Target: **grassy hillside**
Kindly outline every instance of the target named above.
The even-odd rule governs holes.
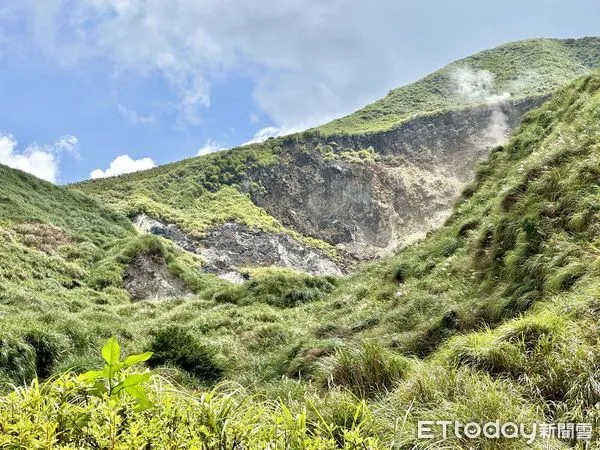
[[[600,65],[600,38],[586,38],[577,40],[536,39],[507,44],[453,63],[415,83],[392,91],[387,97],[349,116],[304,133],[270,140],[266,142],[169,164],[146,172],[126,175],[110,179],[82,182],[73,187],[97,199],[103,204],[129,216],[144,213],[169,223],[175,223],[191,235],[200,235],[209,229],[230,220],[267,231],[284,232],[312,247],[324,250],[332,256],[336,255],[336,249],[324,242],[301,235],[286,227],[250,200],[249,193],[260,191],[262,186],[248,182],[247,173],[259,167],[271,167],[279,163],[285,163],[289,152],[322,151],[328,159],[336,158],[359,161],[376,157],[363,149],[335,153],[330,145],[317,144],[319,135],[362,133],[386,129],[412,116],[450,108],[461,108],[480,103],[508,92],[515,98],[544,95],[553,91],[559,86]],[[459,87],[465,91],[462,95],[457,92]]]
[[[123,288],[122,280],[125,266],[139,254],[157,254],[164,258],[173,274],[183,279],[192,291],[219,283],[211,277],[198,274],[197,268],[200,264],[157,238],[138,235],[126,217],[101,206],[94,200],[80,193],[61,188],[19,171],[0,165],[0,379],[20,382],[35,375],[47,376],[63,363],[74,364],[89,357],[100,342],[120,328],[121,319],[114,311],[115,305],[130,303],[129,295]]]
[[[333,247],[319,240],[306,237],[286,228],[278,221],[252,202],[247,194],[250,190],[262,189],[257,185],[246,185],[246,172],[257,167],[270,167],[278,161],[284,139],[277,139],[263,145],[254,145],[186,160],[147,171],[113,178],[83,182],[73,186],[99,200],[104,204],[131,217],[143,213],[166,222],[176,224],[192,236],[199,236],[212,227],[228,222],[237,222],[269,232],[285,232],[310,246],[322,249],[333,255],[335,251]]]
[[[598,292],[600,281],[598,258],[600,210],[600,74],[596,72],[558,91],[546,105],[530,114],[505,146],[495,149],[477,171],[476,181],[465,190],[446,225],[402,252],[340,279],[316,278],[283,271],[263,271],[243,286],[199,289],[196,298],[135,303],[66,303],[79,314],[70,327],[55,328],[60,319],[52,313],[34,312],[54,316],[43,325],[60,337],[73,333],[102,333],[112,327],[127,351],[154,351],[148,363],[158,375],[148,382],[146,374],[129,381],[143,384],[149,401],[140,403],[140,390],[102,392],[97,381],[113,386],[126,379],[119,369],[78,379],[71,375],[10,394],[0,400],[0,444],[30,447],[43,443],[114,448],[175,445],[214,448],[337,448],[510,448],[569,448],[576,441],[541,440],[531,445],[522,440],[486,441],[452,437],[446,441],[419,441],[416,437],[417,420],[504,421],[530,424],[536,422],[600,422]],[[5,375],[15,381],[27,359],[22,350],[15,350]],[[18,349],[31,345],[11,335],[2,341],[4,358],[8,341]],[[172,385],[174,381],[192,385],[216,385],[215,389],[194,391]],[[11,312],[17,321],[37,308],[22,304]],[[14,297],[3,298],[3,308]]]
[[[97,203],[89,197],[60,188],[19,171],[0,165],[0,201],[2,205],[0,212],[0,224],[5,227],[16,224],[38,222],[64,229],[72,240],[87,240],[99,245],[113,238],[123,237],[132,231],[131,224],[122,216],[108,209],[99,207]]]
[[[316,129],[325,134],[351,133],[361,133],[385,130],[413,116],[429,112],[463,107],[468,104],[483,103],[491,97],[509,93],[512,97],[519,98],[543,95],[553,91],[567,82],[600,66],[600,37],[579,39],[534,39],[509,43],[454,62],[417,82],[393,90],[384,98],[348,116],[335,120]],[[486,71],[493,76],[490,82],[481,71]]]

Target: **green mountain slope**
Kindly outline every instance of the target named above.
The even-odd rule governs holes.
[[[176,387],[161,377],[146,385],[151,402],[145,411],[136,410],[132,395],[97,396],[71,376],[46,384],[43,397],[37,384],[0,401],[1,443],[28,446],[49,440],[58,444],[137,447],[170,445],[263,448],[415,448],[568,448],[578,443],[574,440],[542,439],[529,444],[524,439],[489,440],[450,436],[448,440],[418,441],[416,431],[418,420],[536,423],[587,422],[600,426],[598,295],[600,284],[598,261],[600,209],[600,72],[580,79],[555,93],[548,103],[529,114],[505,146],[497,147],[478,169],[474,183],[467,188],[445,225],[405,250],[340,279],[311,277],[282,271],[265,271],[241,286],[199,290],[196,298],[131,304],[79,304],[78,329],[95,330],[99,318],[120,317],[114,331],[129,349],[154,350],[159,357],[149,364],[171,366],[167,374],[181,381],[209,384],[220,378],[240,382],[244,388],[223,386],[201,394]],[[14,377],[22,359],[14,358],[7,374]],[[65,415],[79,419],[76,427],[64,419]],[[23,304],[14,314],[20,318],[28,308]],[[55,330],[55,321],[48,320],[45,328]]]
[[[141,213],[178,225],[192,236],[199,236],[213,226],[227,222],[237,222],[269,232],[286,232],[310,245],[330,251],[334,250],[324,242],[304,237],[286,228],[276,219],[254,204],[246,194],[242,192],[247,171],[260,167],[271,167],[277,162],[280,149],[276,146],[282,140],[276,140],[268,145],[252,145],[229,151],[216,153],[167,165],[145,172],[135,173],[113,178],[89,181],[75,185],[76,188],[131,217]],[[261,188],[256,185],[247,187],[247,191]]]
[[[145,172],[108,179],[83,182],[73,186],[129,217],[144,214],[167,224],[174,224],[192,237],[199,238],[231,221],[266,232],[286,234],[302,245],[323,253],[336,260],[348,259],[346,251],[358,259],[370,259],[406,242],[405,237],[424,233],[446,213],[457,193],[472,175],[472,167],[487,149],[518,123],[522,113],[540,102],[539,97],[549,94],[562,84],[600,65],[600,37],[575,40],[536,39],[508,44],[456,62],[416,83],[397,89],[385,98],[352,115],[317,129],[256,144],[174,163]],[[384,130],[412,116],[420,116],[397,128],[398,135]],[[434,110],[461,108],[460,114],[429,114]],[[504,111],[499,106],[473,105],[505,99]],[[273,180],[285,172],[287,177],[272,191]],[[517,107],[516,98],[535,97],[530,106],[524,101]],[[302,170],[293,171],[288,168],[302,166]],[[346,173],[344,181],[336,173]],[[346,185],[345,180],[353,180],[354,184]],[[501,96],[508,91],[512,97]],[[359,133],[374,131],[366,136]],[[345,191],[356,194],[344,196]]]
[[[0,212],[0,223],[5,227],[17,224],[36,222],[43,223],[60,228],[68,232],[70,239],[90,241],[99,246],[112,238],[124,237],[133,230],[126,218],[105,208],[100,208],[96,202],[89,197],[49,184],[22,172],[0,165],[0,201],[2,205]]]
[[[387,129],[413,116],[440,110],[460,108],[466,105],[485,101],[492,96],[507,93],[516,98],[537,96],[547,94],[567,82],[600,66],[600,38],[593,37],[581,39],[534,39],[509,43],[454,62],[440,70],[412,84],[392,90],[386,97],[348,116],[336,120],[315,129],[327,134],[376,132]],[[461,84],[470,81],[480,83],[481,92],[461,92]],[[491,79],[487,79],[482,71],[492,75]],[[493,85],[489,85],[489,80],[493,80]]]
[[[56,186],[19,171],[0,165],[0,379],[6,378],[16,381],[30,378],[36,373],[47,377],[57,366],[70,358],[81,359],[105,337],[118,330],[121,318],[112,311],[115,304],[130,304],[130,297],[123,282],[125,271],[131,261],[142,255],[153,255],[169,266],[165,271],[189,286],[190,291],[211,285],[213,277],[199,274],[196,268],[201,263],[181,254],[180,250],[157,238],[138,234],[126,217],[99,205],[96,201],[80,193]]]

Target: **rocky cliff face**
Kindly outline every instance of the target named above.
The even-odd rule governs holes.
[[[404,162],[398,167],[371,162],[355,163],[343,161],[327,161],[319,154],[311,153],[307,155],[296,154],[289,163],[261,173],[257,177],[265,188],[262,192],[253,193],[253,200],[286,225],[306,235],[312,236],[339,246],[351,255],[359,259],[373,257],[403,242],[407,242],[423,231],[435,226],[443,217],[445,212],[464,184],[460,178],[435,164],[430,167],[410,162]]]
[[[376,134],[359,136],[314,137],[283,149],[283,155],[279,164],[266,168],[260,168],[250,172],[248,186],[252,183],[262,188],[250,190],[253,201],[289,227],[305,235],[315,237],[343,248],[347,254],[359,259],[373,258],[415,239],[442,222],[462,189],[472,179],[474,167],[490,148],[503,142],[507,134],[519,124],[524,113],[540,105],[546,98],[538,98],[417,117],[392,130]],[[376,157],[353,161],[347,155],[369,148],[368,154]]]
[[[248,193],[254,203],[279,220],[288,228],[337,246],[342,261],[336,262],[319,250],[309,248],[284,232],[275,233],[252,228],[240,223],[224,223],[204,232],[201,237],[188,236],[177,225],[159,222],[141,214],[134,220],[139,229],[169,238],[185,250],[201,255],[206,262],[204,270],[237,282],[244,281],[244,267],[285,267],[317,275],[337,275],[353,261],[372,259],[414,240],[440,224],[444,220],[462,189],[472,179],[475,165],[490,148],[503,142],[509,132],[519,124],[524,113],[540,105],[546,98],[539,98],[476,107],[463,110],[420,116],[392,130],[371,134],[322,137],[316,134],[306,133],[282,139],[277,163],[269,166],[255,166],[248,170],[237,185],[243,192]]]
[[[479,152],[479,156],[483,155],[488,148],[504,142],[506,136],[519,125],[524,114],[529,111],[538,107],[547,100],[549,96],[508,101],[500,103],[467,108],[466,109],[419,116],[405,122],[390,130],[371,134],[335,136],[329,139],[318,138],[315,140],[333,145],[339,150],[350,149],[358,149],[372,147],[381,155],[403,155],[414,158],[419,156],[426,157],[451,154],[461,151]]]

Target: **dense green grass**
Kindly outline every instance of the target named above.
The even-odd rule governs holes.
[[[475,72],[487,71],[494,75],[494,85],[490,93],[498,95],[506,92],[517,98],[538,96],[550,93],[560,86],[578,76],[583,75],[600,66],[600,38],[587,38],[578,40],[534,39],[509,43],[454,62],[440,70],[414,83],[393,90],[384,98],[352,114],[315,128],[325,134],[376,132],[390,128],[411,117],[430,112],[463,107],[468,104],[485,101],[481,98],[462,98],[457,94],[454,76],[458,71],[467,67]]]
[[[11,224],[34,223],[40,223],[64,229],[71,241],[88,241],[95,245],[102,245],[112,238],[124,237],[132,232],[132,226],[126,218],[106,208],[99,207],[97,202],[86,196],[60,188],[19,171],[14,170],[0,165],[0,224],[8,228]]]
[[[268,147],[258,146],[249,146],[234,152],[229,151],[212,154],[159,167],[149,171],[136,173],[114,178],[84,182],[75,187],[97,198],[114,209],[131,216],[142,213],[173,223],[177,223],[191,233],[200,234],[212,225],[230,221],[238,221],[251,226],[257,226],[270,231],[282,229],[278,222],[252,203],[249,198],[230,186],[244,185],[246,178],[246,171],[255,167],[273,165],[277,160],[277,152]],[[259,186],[248,186],[256,190]]]
[[[122,282],[124,267],[138,254],[156,254],[162,257],[172,273],[181,278],[192,291],[204,290],[211,286],[224,286],[223,282],[210,275],[202,275],[198,272],[201,262],[175,248],[172,244],[157,238],[138,234],[125,216],[100,206],[96,201],[80,193],[58,187],[19,171],[0,165],[0,300],[0,377],[16,380],[30,377],[36,372],[43,377],[48,376],[58,366],[73,357],[75,361],[83,361],[90,355],[101,340],[121,328],[121,319],[114,310],[116,305],[131,304]]]
[[[64,238],[51,240],[55,255],[37,241],[49,231],[26,241],[18,236],[18,227],[35,220],[32,212],[4,215],[2,257],[13,258],[0,275],[0,364],[4,380],[21,384],[37,373],[42,377],[72,368],[78,371],[99,365],[98,344],[110,335],[117,335],[126,352],[153,350],[157,356],[149,361],[158,375],[148,387],[152,407],[137,413],[130,397],[95,396],[72,375],[8,394],[0,400],[1,444],[29,447],[42,443],[120,448],[161,444],[167,435],[178,446],[233,446],[241,441],[249,448],[264,448],[269,441],[278,448],[465,448],[533,448],[523,441],[419,441],[416,437],[417,420],[544,422],[589,422],[600,426],[599,364],[600,270],[598,264],[600,237],[600,72],[561,88],[546,105],[528,115],[506,145],[497,148],[478,168],[474,183],[466,189],[445,225],[400,253],[368,265],[341,279],[316,278],[279,270],[262,270],[240,288],[201,280],[196,286],[196,297],[131,303],[119,286],[118,276],[102,290],[90,288],[88,279],[99,264],[84,265],[85,258],[71,262],[63,257]],[[123,225],[123,235],[114,235],[115,244],[102,247],[101,263],[123,264],[138,251],[159,251],[169,260],[168,243],[134,234]],[[42,184],[47,194],[89,201],[85,197]],[[77,229],[65,216],[59,224],[50,213],[43,220],[52,226]],[[26,183],[19,188],[26,193],[36,181],[16,172]],[[550,441],[551,448],[566,448],[577,443]],[[210,388],[218,379],[234,383]],[[69,420],[84,417],[75,428]],[[539,441],[532,447],[543,448],[546,442]]]
[[[39,435],[70,444],[90,440],[102,444],[111,436],[115,445],[127,446],[123,433],[111,434],[114,411],[129,418],[121,425],[141,443],[156,442],[169,427],[167,417],[191,417],[186,405],[207,409],[206,415],[218,417],[200,437],[195,425],[206,419],[196,418],[173,431],[183,443],[210,442],[214,439],[239,439],[256,446],[274,439],[283,448],[327,448],[337,445],[355,448],[356,440],[370,439],[370,446],[435,447],[441,443],[416,440],[416,421],[442,419],[541,422],[599,422],[596,368],[600,362],[597,294],[600,284],[597,265],[600,157],[600,73],[580,80],[557,93],[547,105],[529,115],[507,145],[496,149],[478,169],[475,183],[467,188],[446,225],[401,253],[366,267],[341,280],[313,278],[280,271],[263,271],[242,288],[199,288],[197,298],[131,303],[126,300],[85,301],[71,293],[49,302],[48,291],[36,290],[36,301],[27,300],[27,294],[4,293],[1,306],[12,315],[0,352],[5,377],[18,383],[45,369],[48,373],[68,367],[89,368],[96,364],[90,347],[109,334],[117,334],[127,350],[154,350],[158,356],[151,365],[168,364],[161,374],[189,386],[210,384],[221,378],[244,385],[243,391],[221,386],[215,393],[195,394],[159,382],[151,387],[152,408],[146,413],[135,413],[127,398],[87,400],[69,377],[50,383],[41,394],[37,385],[0,403],[9,431],[25,443]],[[60,423],[50,410],[83,415],[92,406],[95,410],[85,432]],[[524,441],[479,441],[475,443],[483,448],[526,448]],[[467,441],[451,439],[443,444],[461,448]],[[55,283],[56,273],[51,272],[39,282]],[[22,416],[7,412],[21,404]],[[233,428],[223,432],[226,417]],[[60,394],[74,388],[72,397]]]

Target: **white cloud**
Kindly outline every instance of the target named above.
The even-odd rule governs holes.
[[[77,137],[72,135],[66,134],[58,139],[52,146],[55,152],[59,152],[64,151],[72,154],[78,157],[79,151],[79,141]]]
[[[135,111],[136,110],[129,109],[121,105],[117,105],[118,110],[120,115],[128,122],[133,125],[148,125],[156,123],[156,117],[151,115],[142,115]]]
[[[247,145],[252,144],[259,143],[263,142],[272,137],[277,137],[295,133],[301,131],[307,127],[280,127],[270,126],[261,129],[257,131],[253,138],[241,144],[242,145]]]
[[[22,151],[18,151],[18,142],[13,135],[6,133],[0,133],[0,163],[29,173],[39,178],[55,183],[59,172],[59,156],[61,152],[68,152],[73,154],[77,154],[78,148],[78,138],[68,134],[58,139],[55,143],[48,145],[43,145],[33,144],[27,147]]]
[[[29,22],[34,42],[54,60],[64,64],[77,64],[96,57],[106,61],[115,69],[117,83],[120,73],[146,75],[159,73],[177,97],[177,107],[182,118],[193,125],[200,122],[202,109],[210,105],[211,87],[223,79],[222,74],[232,71],[253,77],[255,84],[253,99],[261,110],[279,127],[296,127],[300,124],[314,125],[334,116],[349,112],[383,95],[406,77],[406,60],[410,52],[410,31],[397,26],[397,18],[404,17],[409,6],[392,0],[381,1],[375,9],[372,4],[358,0],[288,0],[264,0],[260,5],[242,0],[174,0],[167,2],[156,0],[26,0],[14,3]],[[412,72],[420,72],[420,68],[411,66]]]
[[[217,142],[211,139],[208,139],[202,148],[200,148],[197,154],[197,156],[201,156],[207,154],[217,152],[225,149],[226,148]]]
[[[95,179],[109,177],[146,170],[156,167],[156,165],[152,159],[147,157],[135,160],[127,155],[121,155],[114,159],[106,170],[96,169],[90,173],[90,178]]]

